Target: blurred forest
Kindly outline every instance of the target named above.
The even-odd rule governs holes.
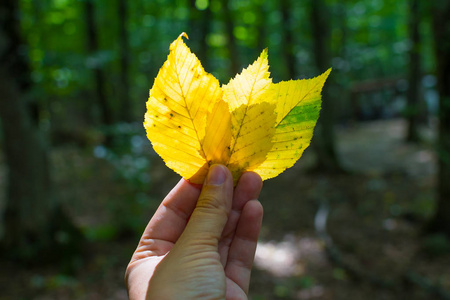
[[[123,278],[125,268],[145,226],[162,199],[179,179],[153,151],[142,126],[148,92],[168,53],[169,44],[183,31],[189,35],[188,46],[200,59],[204,67],[224,84],[257,58],[262,49],[268,48],[270,69],[274,81],[315,77],[331,66],[333,70],[323,92],[323,106],[312,144],[294,167],[275,178],[266,182],[260,200],[266,210],[250,290],[250,299],[450,299],[450,0],[152,0],[1,0],[0,9],[0,299],[127,299]]]

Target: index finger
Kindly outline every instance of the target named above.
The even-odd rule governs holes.
[[[141,239],[141,240],[146,239],[161,240],[173,243],[175,243],[185,228],[188,220],[194,209],[202,188],[197,185],[193,185],[184,179],[181,179],[178,183],[169,193],[162,202],[148,224]]]

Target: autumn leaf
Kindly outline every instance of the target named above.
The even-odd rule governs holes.
[[[173,169],[182,176],[195,182],[201,182],[208,170],[208,166],[203,144],[206,133],[207,115],[216,102],[220,101],[222,97],[222,91],[218,81],[212,75],[205,72],[200,62],[184,43],[181,36],[170,45],[170,54],[157,76],[150,92],[144,124],[147,134],[155,150],[164,160],[169,168]],[[220,138],[221,133],[217,131],[216,138]]]
[[[272,147],[271,141],[275,131],[274,124],[276,116],[275,113],[275,104],[266,102],[267,98],[272,93],[271,88],[272,80],[269,78],[267,54],[265,49],[256,61],[230,81],[227,85],[223,86],[223,98],[229,104],[229,108],[231,112],[231,134],[232,138],[230,146],[231,151],[229,160],[226,164],[233,175],[233,179],[237,179],[243,171],[252,171],[265,160],[268,152]]]
[[[150,91],[144,123],[148,137],[157,153],[162,157],[168,167],[193,183],[203,183],[210,165],[217,163],[225,164],[231,170],[235,184],[244,171],[254,171],[266,179],[274,177],[295,164],[309,144],[318,118],[321,104],[321,90],[331,70],[313,79],[287,81],[274,84],[270,77],[267,50],[263,51],[257,60],[246,68],[222,88],[217,80],[203,69],[199,60],[189,49],[182,40],[188,36],[183,32],[170,46],[170,52],[166,61],[160,70]]]
[[[321,90],[332,69],[328,69],[325,73],[313,79],[295,80],[287,81],[271,85],[275,96],[271,99],[276,106],[275,113],[276,111],[275,133],[272,140],[273,145],[264,162],[258,168],[253,171],[259,174],[263,180],[275,177],[286,169],[292,167],[301,156],[304,150],[309,146],[318,117],[321,106]]]

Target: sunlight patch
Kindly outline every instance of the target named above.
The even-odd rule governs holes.
[[[312,263],[326,264],[326,255],[324,246],[318,238],[310,237],[299,238],[291,234],[285,236],[282,241],[258,242],[254,263],[257,268],[268,272],[277,277],[299,276],[305,274],[306,270],[308,264]]]

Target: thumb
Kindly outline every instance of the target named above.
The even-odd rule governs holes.
[[[233,193],[233,180],[230,171],[224,165],[212,165],[210,168],[195,209],[183,234],[183,238],[186,238],[185,242],[197,245],[209,245],[216,248],[224,227],[227,221],[231,208]]]

